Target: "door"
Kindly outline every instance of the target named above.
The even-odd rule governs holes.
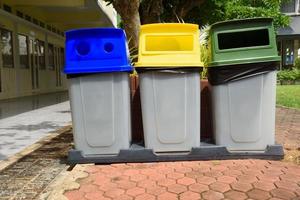
[[[2,59],[2,51],[3,47],[2,43],[2,39],[1,28],[0,31],[0,94],[2,91],[2,70],[3,66]]]
[[[39,88],[39,68],[38,47],[38,43],[35,39],[31,39],[29,40],[30,58],[30,62],[31,76],[32,90],[38,90]]]
[[[56,80],[56,85],[57,87],[61,87],[62,86],[61,75],[61,55],[60,48],[56,47],[54,49],[55,64]]]

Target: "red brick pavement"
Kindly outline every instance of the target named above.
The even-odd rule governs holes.
[[[300,199],[300,167],[296,164],[278,161],[252,160],[228,160],[224,161],[209,161],[146,163],[102,165],[88,166],[86,169],[90,176],[80,181],[81,187],[77,190],[69,191],[65,193],[66,197],[72,200],[83,199],[144,199],[161,199],[165,200],[172,199],[186,199],[190,200],[197,199],[254,199]],[[233,170],[235,173],[227,173]]]
[[[160,199],[165,200],[180,199],[184,200],[205,199],[217,200],[218,199],[255,199],[259,200],[268,199],[300,199],[300,166],[290,162],[258,160],[226,160],[222,161],[209,161],[175,162],[122,164],[88,166],[85,171],[89,173],[88,177],[79,181],[81,186],[78,190],[68,191],[64,195],[71,200],[83,200],[87,199],[100,200],[108,200],[112,199],[123,200],[139,199],[144,200]],[[281,108],[277,108],[277,114],[276,137],[277,141],[285,146],[286,150],[294,150],[298,151],[300,147],[300,111],[291,109]]]

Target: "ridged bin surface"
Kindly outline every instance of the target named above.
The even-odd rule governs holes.
[[[84,155],[89,155],[118,154],[120,149],[129,149],[131,139],[130,106],[130,100],[129,77],[128,73],[123,73],[105,73],[79,77],[70,79],[70,91],[69,89],[72,113],[74,141],[76,150],[81,150]]]
[[[192,147],[200,147],[200,72],[195,72],[182,74],[180,73],[172,73],[151,71],[149,72],[145,72],[140,74],[141,101],[143,121],[145,145],[145,148],[153,149],[154,152],[163,152],[176,151],[180,152],[185,151],[190,151]]]
[[[223,145],[232,151],[264,151],[268,145],[275,145],[275,114],[276,92],[276,71],[271,72],[232,82],[225,84],[212,86],[213,127],[216,143],[218,145]]]

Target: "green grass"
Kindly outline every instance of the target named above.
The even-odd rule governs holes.
[[[277,88],[277,97],[276,104],[279,105],[289,107],[296,108],[300,109],[300,85],[278,85]]]

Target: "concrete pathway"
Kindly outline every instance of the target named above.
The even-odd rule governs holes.
[[[20,114],[10,117],[5,118],[0,120],[0,160],[3,160],[11,156],[20,151],[26,147],[34,143],[51,132],[68,125],[71,123],[71,118],[69,102],[67,101],[65,102],[45,107]]]
[[[279,161],[257,160],[196,161],[189,162],[136,163],[132,164],[94,165],[77,165],[85,167],[83,171],[87,173],[86,178],[76,180],[78,184],[78,188],[64,193],[66,198],[72,200],[109,200],[113,199],[120,200],[170,200],[185,199],[189,200],[204,199],[210,200],[227,199],[237,200],[248,199],[253,199],[260,200],[269,199],[276,200],[283,199],[300,200],[300,165],[295,164],[300,158],[300,110],[281,108],[277,108],[276,119],[276,138],[277,142],[283,144],[287,155],[291,151],[295,151],[299,153],[292,159],[286,159],[293,162]],[[70,177],[75,176],[71,172]]]
[[[5,100],[0,100],[0,119],[2,119],[20,114],[26,112],[27,112],[49,106],[67,101],[68,101],[68,94],[67,90],[62,92],[58,92],[46,94],[42,94],[17,98]]]

